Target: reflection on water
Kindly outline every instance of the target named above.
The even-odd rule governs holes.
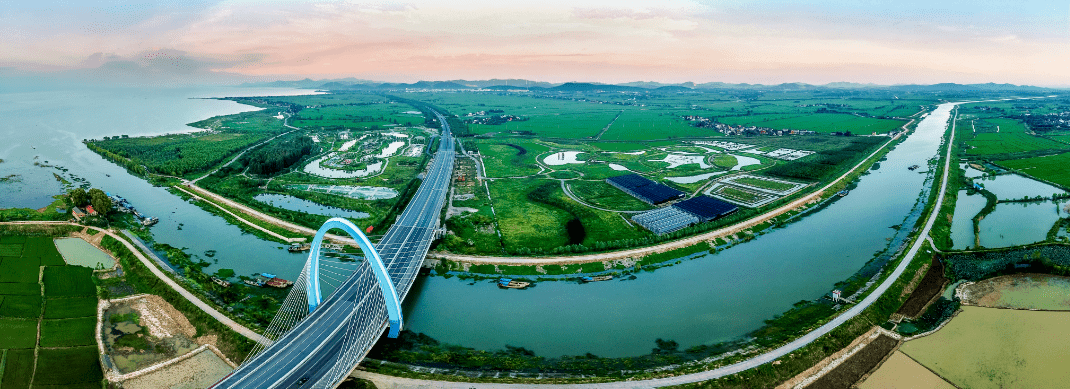
[[[254,197],[255,200],[275,207],[312,214],[360,219],[369,217],[368,213],[351,210],[324,205],[289,195],[276,194],[272,193],[270,194],[260,194]]]
[[[1066,192],[1053,186],[1015,174],[1004,174],[998,176],[974,179],[976,183],[983,185],[985,189],[995,194],[999,200],[1012,200],[1038,196],[1046,197],[1050,197],[1054,194],[1062,194]]]
[[[960,250],[975,246],[975,237],[973,223],[972,219],[983,209],[987,201],[983,195],[978,194],[968,195],[966,190],[961,190],[958,194],[951,229],[951,237],[954,249]]]
[[[1048,232],[1060,217],[1060,203],[1049,202],[1038,203],[1000,203],[993,212],[985,217],[979,224],[981,245],[987,248],[997,248],[1028,244],[1045,240]]]

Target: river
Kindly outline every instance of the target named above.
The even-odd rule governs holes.
[[[525,347],[543,356],[582,355],[589,352],[602,357],[636,356],[650,353],[657,338],[676,340],[682,348],[735,340],[763,325],[764,321],[789,310],[796,301],[817,299],[832,290],[836,282],[849,278],[877,253],[883,251],[898,232],[892,226],[903,223],[915,208],[916,201],[925,188],[927,172],[907,170],[910,165],[926,165],[926,161],[936,156],[952,107],[945,103],[920,123],[916,131],[887,155],[879,168],[862,177],[850,194],[817,213],[751,241],[714,254],[704,254],[671,267],[640,273],[637,279],[583,284],[568,282],[543,282],[528,290],[502,290],[485,281],[474,283],[456,278],[426,277],[417,280],[405,305],[406,329],[426,334],[442,342],[489,350],[500,349],[507,345]]]
[[[910,214],[927,178],[925,173],[906,169],[935,157],[951,108],[945,104],[919,123],[917,131],[891,152],[879,168],[862,177],[855,190],[823,210],[751,242],[665,268],[639,274],[636,280],[602,282],[583,285],[567,282],[544,282],[529,290],[501,290],[486,282],[473,284],[457,278],[419,277],[405,305],[406,328],[445,342],[490,350],[509,345],[525,347],[543,356],[575,355],[589,352],[604,357],[634,356],[649,353],[658,338],[676,340],[682,348],[740,338],[800,300],[813,300],[829,292],[837,281],[845,280],[886,247],[898,231],[889,227],[902,223]],[[0,112],[6,119],[0,131],[10,141],[0,148],[0,174],[20,173],[24,182],[0,186],[0,207],[42,207],[59,189],[48,168],[33,166],[34,159],[65,167],[97,187],[126,197],[140,210],[161,219],[152,232],[157,241],[184,248],[219,267],[232,268],[239,274],[267,272],[295,278],[305,256],[286,252],[281,244],[260,240],[164,190],[133,176],[85,148],[80,139],[127,134],[133,136],[191,131],[184,123],[254,109],[229,101],[193,99],[189,97],[238,96],[309,93],[305,90],[217,88],[80,90],[0,94]],[[207,250],[217,251],[212,259],[202,255]]]

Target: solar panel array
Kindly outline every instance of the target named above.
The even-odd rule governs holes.
[[[697,217],[678,208],[670,206],[661,208],[634,216],[632,220],[649,230],[657,234],[662,234],[672,232],[683,228],[700,221]]]
[[[717,199],[705,196],[699,196],[694,198],[677,203],[671,206],[658,209],[633,216],[632,220],[649,230],[657,234],[673,232],[691,225],[716,219],[739,209],[736,205]]]
[[[628,174],[626,175],[611,177],[605,180],[610,184],[641,200],[650,204],[658,204],[685,197],[684,193],[663,184],[658,183],[637,174]]]
[[[699,196],[674,204],[673,206],[696,216],[704,221],[712,220],[736,211],[739,208],[734,204],[707,196]]]

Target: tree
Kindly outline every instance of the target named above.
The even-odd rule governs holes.
[[[96,212],[102,215],[106,215],[113,210],[112,202],[102,190],[94,188],[88,192],[90,205],[91,204]]]
[[[81,188],[76,188],[70,191],[69,196],[72,206],[81,207],[85,205],[88,201],[88,196],[85,190]]]

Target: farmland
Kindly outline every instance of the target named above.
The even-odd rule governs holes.
[[[0,284],[0,366],[5,366],[0,385],[5,388],[51,387],[86,388],[100,388],[103,377],[94,338],[97,296],[92,270],[84,267],[65,265],[50,237],[2,235],[0,241],[7,249],[7,253],[19,253],[17,257],[0,257],[0,270],[6,275]]]
[[[1070,153],[1059,154],[1013,160],[1005,160],[999,161],[999,164],[1005,167],[1017,170],[1028,175],[1060,185],[1064,187],[1070,187],[1070,172],[1066,168],[1070,162]]]
[[[955,387],[899,351],[896,351],[871,375],[857,386],[861,389],[906,389],[910,388],[919,389],[954,389]]]
[[[980,388],[1023,387],[1045,387],[1054,382],[1066,382],[1070,377],[1070,373],[1062,367],[1070,349],[1070,335],[1060,329],[1070,325],[1070,312],[1023,311],[973,307],[967,307],[943,328],[934,334],[905,343],[901,348],[902,352],[959,387]]]

